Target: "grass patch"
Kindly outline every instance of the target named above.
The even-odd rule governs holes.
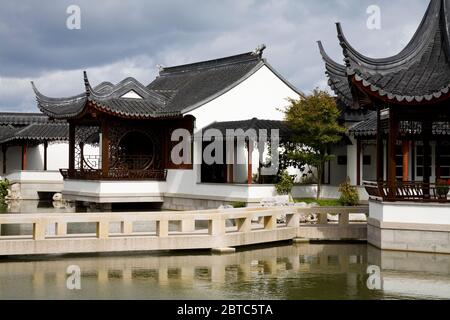
[[[321,199],[319,200],[311,198],[298,198],[293,200],[297,203],[303,202],[308,204],[315,203],[316,203],[320,206],[329,207],[340,207],[342,206],[341,202],[337,199]]]

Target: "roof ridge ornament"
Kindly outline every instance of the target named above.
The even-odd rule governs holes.
[[[255,48],[252,52],[252,55],[255,56],[259,56],[261,57],[263,53],[263,51],[268,47],[265,44],[261,44]]]
[[[86,95],[89,96],[90,96],[92,92],[93,94],[93,89],[90,84],[87,74],[87,72],[85,71],[83,71],[84,80],[85,88]]]

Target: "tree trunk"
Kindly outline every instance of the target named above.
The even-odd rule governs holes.
[[[323,168],[322,164],[319,164],[317,168],[317,193],[316,200],[320,200],[321,191],[322,187],[322,180]]]

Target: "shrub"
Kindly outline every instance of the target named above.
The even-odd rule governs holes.
[[[288,171],[284,171],[280,174],[279,178],[279,182],[275,185],[276,192],[280,195],[290,195],[291,192],[294,184],[294,182],[287,172]]]
[[[446,197],[449,192],[450,188],[449,181],[450,183],[450,181],[446,180],[439,179],[436,183],[436,190],[438,194],[438,195]]]
[[[312,175],[308,175],[304,177],[303,177],[300,184],[303,185],[312,185],[317,184],[317,178]]]
[[[243,208],[247,207],[247,204],[244,202],[234,202],[231,204],[233,207],[234,208]]]
[[[10,185],[9,181],[7,179],[3,179],[5,180],[0,181],[0,202],[4,203],[7,195],[8,195],[8,192]]]
[[[340,185],[339,190],[341,194],[339,201],[340,201],[341,205],[346,206],[356,206],[360,203],[359,194],[356,188],[350,184],[350,180],[348,177],[345,182]]]

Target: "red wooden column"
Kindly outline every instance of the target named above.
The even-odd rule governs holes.
[[[102,160],[101,158],[102,164],[102,175],[104,178],[108,177],[109,173],[109,126],[107,122],[103,120],[102,125],[102,147],[101,145],[102,151]]]
[[[430,189],[429,185],[431,178],[431,154],[432,152],[430,143],[431,129],[431,122],[423,122],[423,144],[424,156],[423,183],[424,181],[423,193],[425,198],[430,198]]]
[[[388,166],[389,164],[388,171],[388,184],[390,191],[389,197],[395,197],[396,193],[395,191],[396,185],[396,145],[398,129],[398,123],[394,109],[391,106],[389,116],[389,127],[388,150]]]
[[[75,169],[75,124],[71,122],[69,124],[69,176],[73,176]]]
[[[80,170],[83,171],[84,169],[84,143],[80,143],[79,145],[80,151],[80,162],[79,167],[80,165]]]
[[[28,148],[27,144],[24,144],[22,147],[22,153],[21,166],[21,170],[23,171],[27,170],[27,146]]]
[[[250,186],[253,182],[252,162],[253,146],[253,140],[252,142],[250,138],[248,142],[247,141],[248,151],[248,183]]]
[[[384,152],[383,135],[381,123],[381,106],[379,103],[377,106],[377,140],[376,138],[377,147],[376,145],[377,151],[377,181],[383,181],[384,179]]]
[[[46,140],[44,143],[44,171],[47,171],[48,167],[47,162],[48,164],[48,143]]]
[[[233,182],[234,184],[234,165],[232,164],[227,164],[227,182],[232,184]]]
[[[361,185],[361,159],[362,147],[362,143],[360,139],[358,139],[357,142],[357,153],[356,158],[357,156],[356,162],[357,166],[356,164],[357,176],[356,174],[357,180],[357,184],[358,186]]]
[[[402,142],[402,146],[403,166],[403,180],[404,182],[408,182],[409,180],[409,166],[410,150],[410,146],[409,141],[406,141],[406,140]]]

